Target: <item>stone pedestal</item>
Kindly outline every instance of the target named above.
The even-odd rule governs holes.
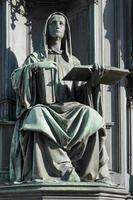
[[[118,200],[132,199],[126,190],[119,186],[115,187],[108,186],[104,184],[88,183],[64,183],[64,182],[60,184],[56,183],[44,184],[27,184],[13,185],[1,186],[0,189],[0,200],[51,200],[56,200],[54,199],[61,200],[93,200],[91,199],[98,200],[115,200],[120,199]]]

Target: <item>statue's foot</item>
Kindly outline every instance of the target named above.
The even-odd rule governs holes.
[[[35,179],[31,181],[33,182],[31,183],[37,184],[44,183],[44,180],[42,179]]]
[[[97,179],[96,182],[105,184],[111,186],[116,187],[120,186],[117,184],[112,182],[110,178],[100,178],[102,179]]]
[[[44,180],[42,179],[32,179],[34,180],[30,179],[32,180],[25,180],[21,182],[14,182],[14,184],[39,184],[44,182]]]
[[[21,181],[15,181],[12,183],[18,185],[24,183]]]
[[[69,169],[61,179],[64,181],[71,182],[80,182],[80,178],[76,172],[75,169],[72,169],[70,172]]]

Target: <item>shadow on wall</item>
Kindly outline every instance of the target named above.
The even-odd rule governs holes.
[[[118,66],[118,46],[119,40],[118,35],[119,37],[119,30],[116,34],[116,30],[118,29],[115,19],[116,21],[116,4],[114,0],[105,0],[106,4],[104,9],[103,18],[103,23],[105,31],[105,50],[105,65],[107,62],[109,66],[110,65],[116,67]],[[118,117],[119,109],[118,111],[119,105],[117,104],[119,104],[117,96],[118,94],[118,85],[110,85],[106,87],[108,90],[107,95],[111,96],[110,102],[111,104],[110,106],[111,112],[109,115],[112,122],[115,122],[113,127],[112,128],[111,140],[112,148],[111,157],[112,155],[112,161],[111,165],[112,171],[118,172],[119,174],[119,162],[115,162],[119,160],[119,140],[118,136],[119,126],[119,121]]]
[[[5,92],[8,94],[9,106],[9,114],[8,118],[9,118],[8,120],[10,121],[11,119],[11,121],[16,119],[16,112],[15,114],[16,108],[16,97],[15,93],[12,88],[11,81],[11,75],[14,69],[15,69],[19,66],[18,65],[17,59],[15,55],[11,50],[10,48],[6,49],[6,53],[8,57],[8,80],[10,81],[7,81],[7,85],[8,84],[6,88],[7,88],[8,91]]]
[[[114,7],[115,9],[114,5],[114,1],[110,0],[106,0],[106,4],[104,9],[103,18],[104,29],[106,30],[105,38],[109,41],[110,47],[110,55],[109,55],[111,59],[111,63],[110,63],[113,67],[114,65],[114,55],[115,45],[114,41],[113,41],[115,37],[114,22],[115,19],[113,18],[115,17],[114,12],[115,12],[114,9],[115,11]]]
[[[114,66],[118,66],[119,63],[118,58],[119,54],[120,56],[120,60],[121,58],[124,62],[125,61],[124,48],[124,41],[121,40],[123,39],[121,35],[125,33],[123,33],[119,31],[124,31],[124,29],[122,29],[122,26],[124,25],[124,21],[121,21],[120,17],[122,17],[120,11],[121,8],[119,7],[121,6],[120,3],[114,0],[106,0],[106,3],[103,16],[104,29],[106,30],[105,38],[107,38],[110,43],[111,53],[110,52],[111,61],[111,65]],[[125,4],[124,4],[125,6],[127,5]],[[123,24],[121,24],[122,22]]]
[[[30,23],[31,29],[29,33],[31,36],[32,45],[31,45],[33,49],[33,51],[36,51],[40,49],[40,46],[42,38],[42,34],[44,27],[44,23],[45,25],[46,18],[44,19],[37,20],[33,18],[31,21],[31,25]]]

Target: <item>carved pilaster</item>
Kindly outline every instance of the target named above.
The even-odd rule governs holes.
[[[11,84],[10,77],[13,70],[16,66],[17,64],[15,56],[11,50],[10,47],[10,3],[7,1],[2,1],[0,5],[1,12],[0,13],[1,17],[0,18],[0,24],[1,30],[0,34],[1,38],[0,45],[0,53],[1,57],[0,62],[0,103],[0,120],[11,120],[13,116],[13,112],[12,112],[15,105],[13,100],[14,98],[14,96],[13,92],[11,88]]]
[[[129,151],[128,153],[129,163],[128,162],[129,168],[128,166],[129,174],[132,175],[133,175],[133,99],[131,100],[132,99],[128,99],[128,124],[129,138],[129,148],[128,152]]]
[[[133,73],[129,74],[131,75],[128,75],[126,83],[127,83],[126,85],[127,99],[127,103],[128,119],[128,141],[129,145],[128,152],[128,159],[129,161],[128,166],[128,170],[130,175],[133,175]]]
[[[0,184],[1,184],[5,183],[9,181],[9,169],[10,153],[10,147],[14,125],[15,123],[12,121],[6,121],[0,120]]]

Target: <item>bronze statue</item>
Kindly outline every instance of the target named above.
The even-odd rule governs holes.
[[[13,182],[30,182],[34,183],[38,182],[61,181],[67,181],[76,182],[83,181],[110,180],[107,164],[108,158],[104,144],[104,140],[106,135],[104,129],[104,121],[100,114],[102,114],[100,93],[99,80],[102,75],[102,68],[99,68],[99,74],[94,68],[94,72],[92,72],[93,78],[87,82],[65,81],[62,80],[65,75],[74,67],[80,65],[80,61],[72,55],[71,40],[71,36],[69,24],[67,17],[61,13],[57,12],[50,15],[47,20],[44,28],[41,46],[39,50],[33,53],[27,58],[22,67],[15,70],[12,74],[12,84],[17,96],[17,109],[16,113],[17,119],[16,125],[14,131],[11,147],[10,164],[10,180]]]

